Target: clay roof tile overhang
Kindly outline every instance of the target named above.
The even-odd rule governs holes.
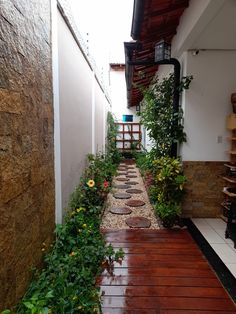
[[[176,30],[181,16],[189,4],[189,0],[134,0],[133,15],[131,33],[131,35],[134,41],[125,43],[126,75],[128,107],[135,106],[139,104],[143,97],[142,90],[149,86],[158,68],[158,65],[154,64],[154,60],[155,44],[163,39],[171,44],[172,37],[176,34]],[[135,65],[129,65],[127,60],[138,61],[153,60],[153,64]]]

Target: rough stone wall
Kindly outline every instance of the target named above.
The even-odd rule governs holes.
[[[220,204],[223,200],[223,195],[222,191],[224,183],[220,176],[225,170],[223,164],[226,162],[212,162],[208,161],[204,162],[196,161],[183,161],[184,174],[187,176],[186,193],[183,204],[183,215],[186,217],[216,217],[223,213],[222,212]]]
[[[0,310],[15,304],[24,293],[30,278],[30,267],[40,264],[42,254],[42,243],[51,241],[54,228],[54,175],[53,120],[51,53],[50,0],[0,0]]]

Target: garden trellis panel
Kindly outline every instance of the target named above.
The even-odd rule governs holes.
[[[118,127],[118,131],[116,139],[116,145],[119,150],[124,151],[129,151],[134,149],[137,150],[141,150],[141,142],[142,138],[141,125],[140,123],[115,123]]]

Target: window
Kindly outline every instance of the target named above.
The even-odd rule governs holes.
[[[122,121],[125,122],[133,122],[133,115],[123,115],[122,117]]]

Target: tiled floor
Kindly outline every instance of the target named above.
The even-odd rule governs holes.
[[[194,218],[192,220],[202,234],[220,258],[228,268],[236,279],[236,249],[234,249],[234,245],[231,239],[225,239],[225,235],[226,223],[222,219],[208,218]]]

